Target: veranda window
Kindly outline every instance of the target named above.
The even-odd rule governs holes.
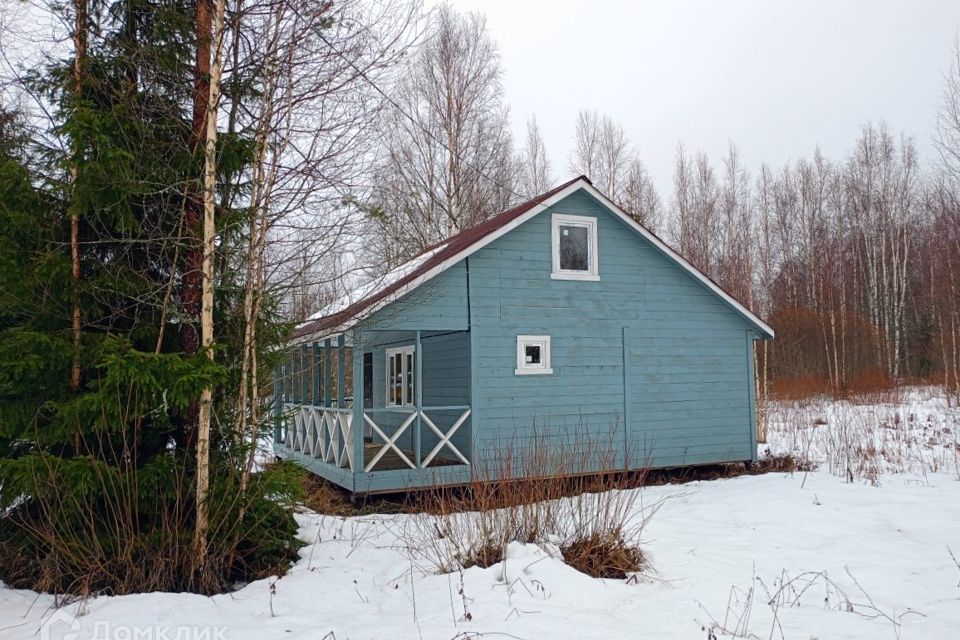
[[[415,351],[413,346],[396,348],[386,350],[386,406],[412,406],[414,402],[414,391]]]

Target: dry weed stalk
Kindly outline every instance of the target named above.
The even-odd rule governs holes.
[[[906,389],[872,393],[869,401],[864,396],[834,402],[824,396],[771,403],[771,452],[775,454],[793,454],[801,463],[822,464],[834,475],[845,477],[850,481],[864,479],[876,485],[883,473],[918,473],[923,475],[952,470],[960,479],[960,451],[957,428],[960,423],[960,412],[950,407],[936,388]],[[915,407],[915,401],[938,404],[930,409]]]
[[[729,592],[726,611],[722,623],[712,616],[702,603],[697,603],[711,621],[701,626],[711,638],[717,638],[717,634],[738,638],[753,638],[766,637],[770,640],[786,640],[780,620],[780,609],[800,607],[804,601],[813,602],[829,610],[853,614],[869,619],[884,619],[892,625],[895,637],[900,638],[903,617],[911,614],[923,616],[920,611],[908,610],[899,614],[882,610],[847,567],[843,568],[853,587],[845,587],[829,576],[827,571],[808,571],[792,576],[784,569],[768,588],[768,584],[754,573],[749,588],[743,589],[733,585]],[[762,636],[751,630],[751,620],[758,590],[757,585],[765,592],[765,600],[759,600],[768,606],[772,616],[768,635]]]

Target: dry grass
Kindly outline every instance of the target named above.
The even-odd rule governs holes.
[[[305,470],[301,482],[303,494],[302,505],[316,513],[335,516],[348,517],[376,514],[412,513],[422,510],[422,496],[416,493],[373,496],[364,496],[353,498],[347,490]]]
[[[788,378],[778,378],[771,381],[770,386],[770,395],[777,400],[800,400],[823,395],[829,393],[830,387],[829,381],[820,376],[807,375]]]
[[[892,393],[899,391],[892,378],[883,371],[871,368],[860,371],[854,376],[844,388],[834,395],[835,398],[859,398],[863,401],[882,401]]]
[[[749,470],[749,474],[754,475],[769,473],[787,473],[812,471],[816,469],[816,464],[810,460],[805,458],[799,459],[792,454],[788,453],[780,453],[774,454],[768,448],[764,454],[753,464]]]
[[[346,491],[318,476],[305,472],[301,481],[303,492],[303,505],[310,510],[322,514],[341,516],[349,516],[360,515],[356,506],[351,500],[349,495]]]
[[[892,378],[882,371],[874,368],[869,368],[860,371],[849,380],[838,387],[833,385],[825,376],[807,375],[775,379],[770,382],[770,394],[773,399],[779,401],[806,401],[824,397],[836,399],[844,399],[866,403],[883,401],[892,395],[896,396],[900,389]]]
[[[771,404],[770,449],[775,455],[791,455],[802,465],[819,465],[849,481],[860,479],[877,484],[881,475],[887,473],[927,474],[946,471],[960,474],[960,443],[958,439],[960,412],[944,396],[940,387],[905,388],[902,387],[834,400],[821,396],[798,401],[782,401]]]
[[[631,544],[617,532],[612,532],[608,535],[594,534],[584,538],[578,538],[560,548],[565,562],[582,573],[599,578],[626,579],[632,574],[639,572],[644,568],[646,561],[640,548]]]

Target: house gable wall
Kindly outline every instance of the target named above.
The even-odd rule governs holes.
[[[659,467],[754,459],[755,453],[752,388],[754,328],[742,315],[583,189],[544,210],[363,321],[366,329],[441,331],[471,331],[424,340],[424,406],[470,404],[474,462],[484,476],[499,468],[507,454],[515,461],[543,460],[543,454],[592,467]],[[552,279],[551,217],[554,213],[597,217],[599,281]],[[552,375],[515,375],[517,335],[550,335]],[[365,351],[374,350],[374,407],[384,406],[384,348],[373,331],[365,334]],[[456,444],[466,446],[466,429]]]
[[[562,456],[583,455],[602,465],[665,466],[751,459],[754,455],[750,385],[752,359],[748,337],[754,333],[745,319],[700,282],[631,229],[588,193],[578,191],[469,256],[470,296],[475,354],[475,453],[482,458],[500,451],[541,450],[546,446]],[[599,281],[552,280],[551,215],[555,213],[597,217],[599,244]],[[516,376],[516,335],[551,335],[553,375]]]

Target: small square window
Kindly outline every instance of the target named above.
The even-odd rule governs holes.
[[[517,367],[515,371],[515,375],[544,374],[553,374],[550,362],[550,336],[517,336]]]
[[[588,217],[556,214],[552,216],[553,256],[553,268],[551,277],[555,279],[582,280],[599,280],[598,263],[598,248],[596,218]]]
[[[540,365],[542,362],[542,346],[538,344],[534,345],[528,343],[525,347],[525,364],[530,365]]]

